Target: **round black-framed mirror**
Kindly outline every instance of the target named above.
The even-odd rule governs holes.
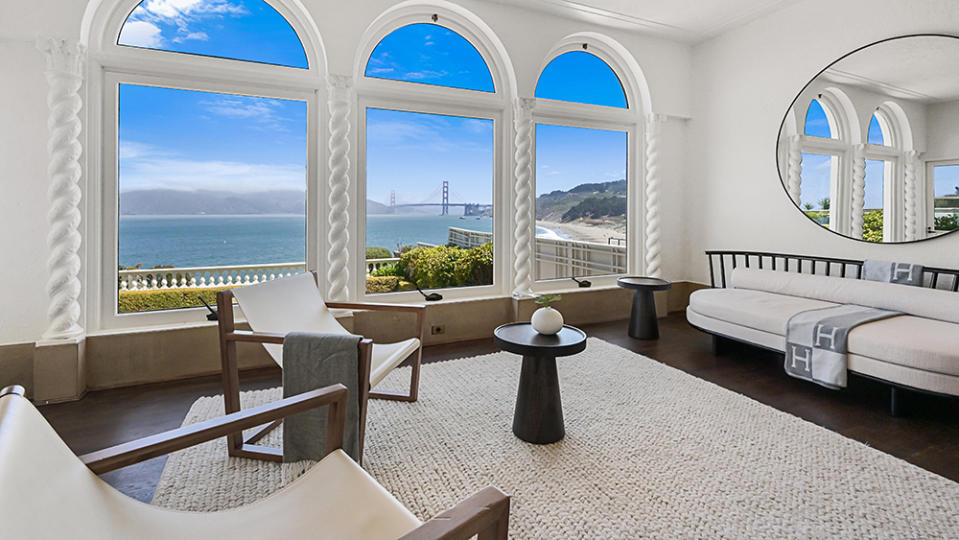
[[[808,218],[831,232],[859,241],[890,244],[915,242],[943,236],[959,229],[959,68],[959,37],[945,34],[915,34],[889,38],[860,47],[827,66],[808,82],[792,101],[781,123],[777,145],[777,164],[782,187],[794,206]]]

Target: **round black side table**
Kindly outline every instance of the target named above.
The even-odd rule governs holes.
[[[502,350],[522,355],[523,359],[513,419],[513,433],[522,440],[537,444],[548,444],[561,440],[565,435],[562,407],[556,362],[556,357],[573,355],[586,349],[586,334],[581,330],[566,324],[556,335],[547,336],[537,333],[528,322],[517,322],[500,326],[494,330],[494,341]]]
[[[629,325],[628,336],[638,339],[658,339],[659,333],[653,292],[671,289],[671,283],[665,280],[657,278],[636,276],[619,278],[616,283],[621,287],[634,290],[634,295]]]

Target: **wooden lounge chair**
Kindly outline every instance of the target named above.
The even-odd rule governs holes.
[[[30,539],[120,539],[141,538],[182,540],[186,538],[230,539],[299,538],[348,540],[405,539],[465,539],[477,534],[482,540],[507,539],[509,497],[493,487],[486,488],[426,522],[421,522],[339,448],[343,437],[347,392],[345,386],[337,384],[239,412],[77,457],[24,395],[24,388],[16,386],[0,389],[0,537]],[[326,456],[300,478],[262,500],[238,508],[215,512],[184,512],[148,505],[121,494],[95,475],[103,473],[324,405],[330,406]]]
[[[310,332],[334,334],[349,334],[328,309],[375,310],[414,313],[416,317],[416,336],[396,343],[382,344],[364,340],[359,343],[359,361],[360,415],[359,454],[362,459],[367,399],[372,398],[413,402],[417,400],[424,332],[425,306],[370,303],[324,302],[314,273],[306,273],[224,291],[217,293],[218,316],[225,406],[226,413],[240,411],[236,342],[260,342],[279,366],[283,367],[282,346],[285,335],[291,332]],[[279,450],[254,444],[280,423],[275,422],[257,429],[245,442],[240,433],[229,435],[228,442],[230,455],[278,461],[283,457]],[[410,357],[413,357],[409,393],[377,392],[371,391],[390,371]],[[252,331],[236,330],[233,306],[234,297],[241,308]]]

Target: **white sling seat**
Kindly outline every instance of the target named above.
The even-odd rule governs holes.
[[[233,294],[242,310],[252,330],[258,332],[285,334],[292,332],[309,332],[335,334],[350,334],[333,316],[320,293],[312,273],[303,273],[298,275],[233,289]],[[373,388],[394,368],[419,349],[421,343],[418,337],[389,344],[373,343],[371,359],[370,384]],[[283,365],[282,344],[264,344],[265,348],[279,366]]]
[[[110,454],[110,460],[132,452],[123,449],[139,441],[77,458],[38,411],[23,395],[21,386],[0,390],[0,537],[15,539],[170,539],[314,539],[359,540],[431,538],[463,538],[446,521],[458,521],[463,533],[486,533],[491,538],[505,538],[505,522],[508,518],[508,497],[494,488],[487,488],[425,525],[340,449],[334,450],[294,482],[261,500],[238,508],[213,512],[184,512],[148,505],[128,497],[112,488],[91,470],[96,464],[89,456]],[[340,385],[310,393],[312,403],[329,398],[331,388],[340,407],[345,407],[346,389]],[[146,439],[181,440],[192,425]],[[274,412],[303,405],[304,399],[290,407],[290,399],[275,403]],[[140,444],[141,459],[128,459],[127,465],[159,454],[146,455]],[[247,413],[238,413],[206,423],[229,420]],[[495,529],[490,526],[491,518],[497,524]],[[502,529],[503,535],[490,534]]]

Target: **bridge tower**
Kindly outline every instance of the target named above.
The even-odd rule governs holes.
[[[441,215],[445,216],[449,214],[449,184],[447,180],[444,180],[442,186],[442,200]]]
[[[396,197],[395,190],[391,190],[390,199],[390,211],[391,215],[396,213]]]

